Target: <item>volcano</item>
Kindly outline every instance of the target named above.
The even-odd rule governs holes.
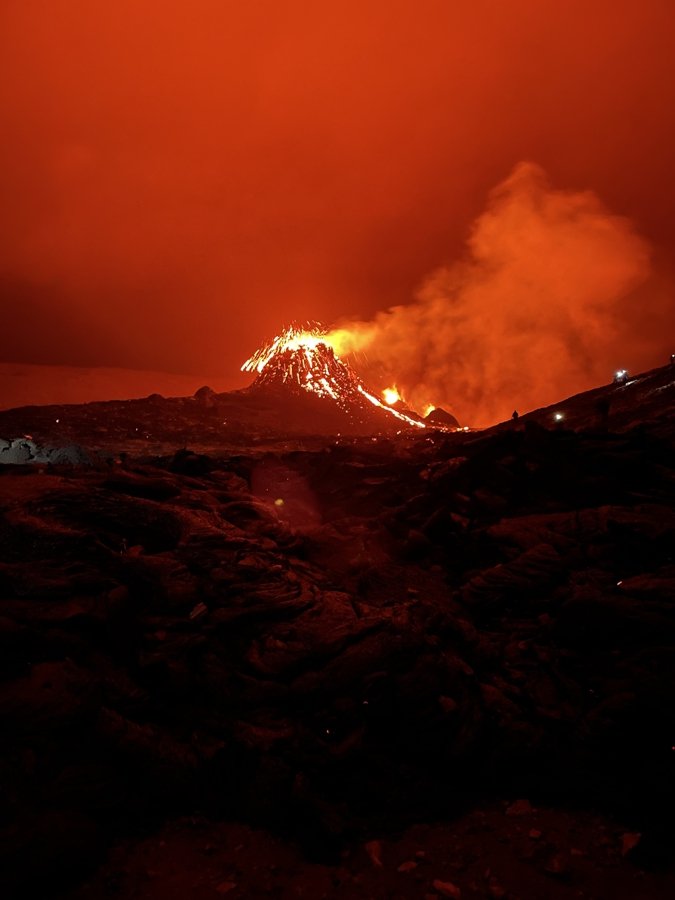
[[[310,394],[331,404],[354,425],[367,425],[378,430],[400,429],[404,427],[425,428],[424,422],[414,412],[398,402],[395,408],[383,402],[371,391],[366,388],[351,366],[340,358],[331,345],[328,334],[319,328],[308,330],[289,327],[250,357],[242,366],[242,371],[258,372],[257,377],[249,389],[249,393],[274,393],[281,397],[292,395],[299,396]]]

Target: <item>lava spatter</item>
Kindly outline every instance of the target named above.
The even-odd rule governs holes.
[[[374,392],[367,389],[350,366],[338,356],[330,342],[330,335],[319,326],[306,329],[290,326],[268,343],[255,352],[242,366],[242,371],[258,372],[252,388],[256,388],[282,385],[296,391],[304,391],[335,402],[344,412],[359,411],[367,403],[379,408],[409,426],[424,428],[424,423],[418,420],[412,412],[407,413],[394,408],[379,399]]]

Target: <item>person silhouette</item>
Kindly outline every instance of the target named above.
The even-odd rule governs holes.
[[[611,402],[610,398],[606,396],[602,396],[595,402],[595,411],[598,418],[598,424],[601,430],[605,431],[608,429],[610,409],[611,407]]]
[[[518,419],[519,418],[519,414],[517,410],[514,410],[512,414],[512,418],[514,421]]]

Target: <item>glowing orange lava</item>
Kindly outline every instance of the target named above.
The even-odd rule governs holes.
[[[308,357],[314,352],[319,345],[330,346],[327,335],[317,328],[308,330],[293,326],[289,326],[269,344],[264,346],[254,353],[241,367],[241,371],[256,371],[260,373],[275,356],[286,351],[303,350]]]
[[[424,423],[391,407],[388,403],[400,399],[398,391],[392,389],[395,395],[391,401],[383,402],[365,388],[356,374],[336,353],[329,334],[321,326],[305,327],[290,326],[268,343],[255,352],[241,367],[242,371],[258,373],[257,383],[271,379],[335,401],[344,408],[349,407],[350,399],[361,397],[409,425],[419,428],[425,428]]]
[[[389,405],[393,405],[402,399],[396,387],[392,387],[386,388],[382,391],[383,400]]]

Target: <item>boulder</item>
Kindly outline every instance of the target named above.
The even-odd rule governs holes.
[[[425,423],[429,425],[451,428],[455,428],[459,427],[459,422],[453,415],[441,407],[437,407],[430,412],[424,419]]]

